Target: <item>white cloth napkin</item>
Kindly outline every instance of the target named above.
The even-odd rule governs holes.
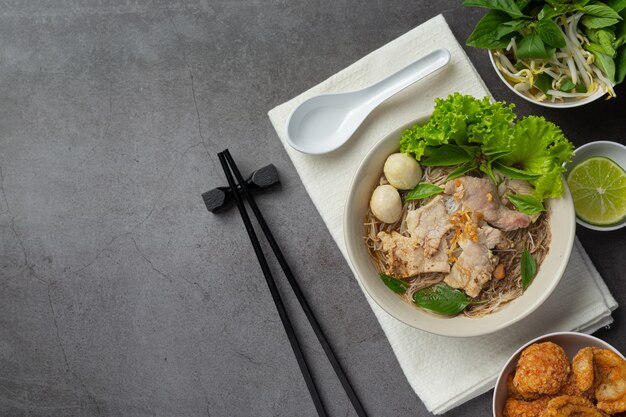
[[[479,97],[490,95],[486,87],[451,32],[443,16],[439,15],[366,56],[357,62],[297,97],[271,110],[269,116],[306,189],[339,248],[348,261],[343,236],[342,217],[349,184],[356,169],[369,148],[389,132],[416,119],[431,114],[435,97],[444,97],[456,91]],[[491,389],[504,362],[519,346],[531,339],[544,333],[573,330],[590,333],[613,322],[610,314],[618,305],[577,240],[564,276],[552,295],[538,310],[517,324],[493,334],[474,338],[447,338],[414,329],[391,317],[373,302],[365,292],[366,297],[388,339],[409,383],[428,409],[435,414],[441,414]],[[285,125],[290,112],[305,99],[320,93],[356,90],[383,78],[433,50],[446,47],[451,52],[451,62],[442,70],[418,82],[387,101],[374,111],[346,145],[333,153],[319,156],[304,155],[287,146]]]

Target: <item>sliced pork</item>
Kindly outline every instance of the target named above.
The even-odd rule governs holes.
[[[530,226],[531,220],[529,216],[523,213],[509,209],[501,205],[498,196],[497,187],[487,178],[480,178],[465,176],[446,182],[444,192],[453,196],[456,200],[461,202],[464,208],[473,212],[482,214],[484,220],[493,226],[505,231],[509,231]]]
[[[505,238],[503,233],[499,230],[491,227],[487,225],[478,228],[478,241],[489,249],[491,249],[505,242]]]
[[[499,230],[491,227],[486,224],[480,227],[474,224],[473,228],[477,231],[473,238],[466,238],[459,240],[459,245],[463,251],[456,261],[450,273],[443,281],[452,287],[462,289],[471,297],[476,297],[480,292],[486,283],[490,281],[494,270],[498,262],[498,257],[493,254],[490,249],[505,242],[504,234]]]
[[[434,256],[428,257],[424,254],[424,249],[415,237],[406,237],[394,231],[390,233],[380,232],[378,236],[382,243],[382,249],[386,252],[387,260],[387,273],[397,278],[406,278],[414,276],[421,273],[434,272],[439,272],[446,273],[450,272],[450,267],[444,241],[441,242],[440,248]]]
[[[429,203],[415,210],[408,211],[406,218],[406,222],[408,231],[412,237],[417,239],[418,243],[424,248],[424,254],[428,257],[435,255],[439,250],[442,239],[452,226],[449,220],[448,213],[441,196],[437,196]]]
[[[466,240],[459,243],[463,251],[452,268],[451,273],[445,277],[444,282],[455,288],[462,289],[469,297],[477,297],[486,283],[491,280],[493,270],[498,262],[498,258],[492,254],[485,244],[471,240]]]

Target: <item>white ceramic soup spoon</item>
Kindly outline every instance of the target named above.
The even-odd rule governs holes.
[[[388,77],[366,88],[354,92],[324,94],[313,97],[305,101],[293,110],[287,121],[287,141],[294,149],[307,154],[322,154],[330,152],[342,146],[352,135],[371,111],[384,101],[414,83],[446,65],[450,59],[450,52],[446,49],[437,49]]]

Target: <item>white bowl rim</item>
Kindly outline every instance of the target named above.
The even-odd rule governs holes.
[[[562,278],[569,261],[575,239],[575,217],[573,202],[569,207],[571,222],[568,231],[571,235],[563,253],[564,259],[552,274],[557,277],[551,281],[549,285],[541,295],[533,300],[529,307],[519,314],[511,318],[503,320],[487,329],[477,330],[469,325],[464,327],[460,330],[454,331],[429,328],[419,326],[402,317],[392,313],[375,291],[369,285],[359,272],[360,267],[352,260],[356,258],[355,249],[349,243],[351,238],[347,220],[351,214],[353,195],[355,191],[357,179],[361,177],[367,160],[394,135],[406,128],[425,121],[431,116],[430,115],[413,120],[401,127],[389,132],[373,145],[362,159],[350,183],[343,215],[343,235],[349,263],[358,281],[375,303],[389,315],[411,327],[434,334],[450,337],[471,337],[489,334],[507,327],[523,319],[536,310],[552,293]],[[463,319],[473,321],[481,320],[481,318],[451,317],[442,316],[441,321]],[[564,188],[563,198],[571,200],[571,195],[564,177],[562,177]],[[493,317],[503,310],[499,310],[484,317],[486,318]],[[415,314],[429,314],[418,309],[414,308]]]
[[[554,103],[547,101],[540,102],[531,98],[516,90],[504,77],[501,72],[497,67],[494,60],[492,50],[488,49],[488,55],[493,68],[502,82],[514,93],[518,96],[531,103],[539,105],[544,107],[561,109],[579,107],[592,102],[606,95],[607,92],[600,90],[588,97],[579,100]]]
[[[593,335],[585,333],[573,331],[559,331],[555,332],[549,333],[536,337],[519,347],[507,360],[502,366],[495,383],[492,399],[492,411],[493,417],[497,417],[496,412],[497,387],[499,386],[504,375],[504,371],[508,368],[511,362],[515,358],[526,348],[531,345],[531,344],[561,336],[565,336],[580,337],[584,339],[590,339],[601,345],[605,345],[605,346],[625,359],[626,359],[623,354],[609,343]]]
[[[617,142],[604,140],[597,141],[589,142],[574,149],[575,156],[572,161],[565,166],[569,168],[567,169],[573,168],[574,162],[573,162],[577,155],[581,155],[582,152],[589,152],[589,157],[596,156],[604,156],[609,158],[622,167],[622,169],[626,170],[626,166],[615,160],[616,159],[614,155],[608,155],[604,152],[593,152],[593,150],[603,147],[613,148],[622,154],[622,158],[626,161],[626,146]],[[585,228],[596,231],[614,231],[626,227],[626,217],[621,222],[607,226],[599,226],[590,224],[580,219],[576,215],[576,222]]]

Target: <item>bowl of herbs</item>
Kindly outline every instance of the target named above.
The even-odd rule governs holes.
[[[495,2],[484,0],[465,0],[463,5],[490,9],[480,20],[466,41],[467,46],[488,49],[490,59],[501,80],[515,93],[526,100],[546,107],[565,108],[584,105],[606,95],[615,97],[614,86],[622,82],[626,74],[626,0],[591,1],[587,0],[503,0]]]

